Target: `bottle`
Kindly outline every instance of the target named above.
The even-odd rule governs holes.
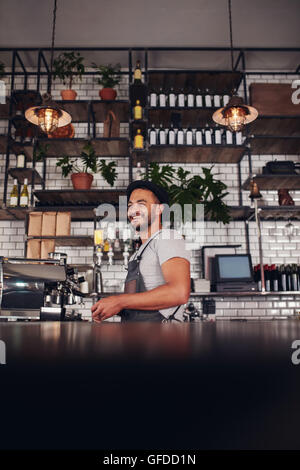
[[[292,289],[292,276],[291,267],[292,266],[288,265],[285,267],[286,277],[286,285],[287,291],[291,291]]]
[[[261,291],[262,289],[261,276],[261,272],[260,265],[259,263],[256,267],[257,269],[256,273],[257,277],[257,282],[258,290]]]
[[[195,98],[194,94],[192,90],[189,90],[188,94],[187,95],[187,106],[190,107],[194,107],[194,104]]]
[[[116,237],[116,240],[115,238],[113,248],[115,252],[120,252],[121,250],[121,246],[120,241],[118,237]]]
[[[226,144],[228,145],[232,145],[233,143],[233,134],[228,128],[226,131]]]
[[[134,73],[134,84],[141,84],[142,82],[142,74],[141,69],[140,60],[137,60],[136,63],[136,67]]]
[[[141,120],[142,118],[142,106],[140,104],[140,100],[136,100],[136,105],[134,107],[134,120]]]
[[[182,128],[180,127],[179,126],[177,133],[177,145],[184,145],[184,132]]]
[[[169,102],[169,107],[175,107],[176,105],[176,96],[174,92],[174,90],[175,89],[171,88],[168,96]]]
[[[223,98],[223,107],[225,107],[228,103],[230,99],[229,95],[224,95]]]
[[[235,133],[235,139],[236,145],[242,145],[242,133],[243,132],[239,131]]]
[[[103,251],[106,252],[108,252],[110,247],[109,239],[107,238],[104,243]]]
[[[18,204],[18,192],[17,179],[14,179],[13,184],[13,188],[10,194],[10,207],[16,207]]]
[[[279,271],[275,264],[273,264],[271,265],[272,271],[272,290],[276,292],[280,291],[279,290]]]
[[[156,125],[152,124],[149,134],[149,141],[150,145],[157,145],[157,132],[155,128],[155,126]]]
[[[217,146],[218,145],[222,143],[222,134],[221,130],[217,124],[214,131],[214,142]]]
[[[140,129],[137,129],[137,132],[134,138],[134,148],[137,149],[143,149],[144,147],[144,139]]]
[[[171,123],[171,126],[168,132],[168,145],[175,145],[176,143],[176,135],[173,125],[173,123]]]
[[[283,291],[287,291],[287,278],[286,274],[285,267],[283,264],[280,268],[280,290]]]
[[[198,128],[196,131],[195,136],[195,141],[196,145],[203,145],[203,133],[202,129]]]
[[[158,132],[159,141],[159,145],[165,145],[166,143],[166,132],[162,125],[163,124],[160,124],[159,133]]]
[[[291,269],[291,290],[296,291],[298,290],[298,271],[297,264],[292,264]]]
[[[28,179],[26,177],[24,180],[24,185],[20,195],[20,206],[23,207],[28,207],[29,203],[29,199],[28,186],[27,188],[28,183]]]
[[[22,154],[18,154],[17,159],[17,168],[24,168],[25,166],[25,155],[21,153]]]
[[[264,265],[264,270],[265,282],[265,286],[267,292],[268,290],[268,293],[271,289],[270,274],[269,267],[268,265]]]
[[[221,105],[221,100],[220,95],[216,94],[214,94],[213,97],[213,106],[219,108]]]
[[[186,132],[186,145],[193,145],[194,141],[193,143],[193,132],[191,128],[189,126]]]
[[[137,168],[136,173],[135,180],[142,180],[142,173],[141,166],[141,162],[137,162]]]
[[[205,106],[207,107],[211,107],[212,105],[212,97],[208,89],[206,89],[205,100]]]
[[[158,98],[157,94],[153,89],[150,94],[150,107],[157,107]]]
[[[181,89],[178,95],[178,107],[185,107],[185,95],[183,89]]]
[[[195,101],[196,99],[196,107],[203,107],[203,97],[200,89],[198,87],[197,91]]]
[[[166,95],[162,88],[160,88],[159,95],[159,106],[162,107],[166,107]]]
[[[205,132],[204,130],[205,138],[205,145],[211,145],[212,143],[212,134],[211,130],[208,125],[208,122],[205,127]]]

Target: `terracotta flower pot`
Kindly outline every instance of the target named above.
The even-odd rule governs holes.
[[[102,88],[99,92],[99,96],[100,96],[102,100],[115,100],[117,93],[115,89],[111,88]]]
[[[77,92],[73,90],[61,90],[61,96],[63,100],[76,100],[77,94]]]
[[[89,173],[81,172],[83,173],[74,173],[71,175],[72,185],[73,183],[73,188],[79,190],[89,190],[91,187],[93,179],[93,175]]]

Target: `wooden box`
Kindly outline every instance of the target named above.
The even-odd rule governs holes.
[[[48,253],[56,251],[55,250],[55,240],[49,239],[46,240],[42,240],[41,243],[41,259],[45,259],[49,258]]]
[[[33,239],[27,241],[27,258],[38,259],[41,257],[41,240]]]
[[[56,236],[68,236],[70,235],[71,225],[71,212],[57,212],[56,221]]]
[[[28,229],[28,236],[41,236],[42,230],[42,219],[43,213],[41,212],[30,212],[29,216]]]
[[[291,84],[256,83],[250,84],[250,104],[258,110],[259,116],[300,116],[300,104],[293,104],[292,99],[292,94],[297,90],[291,87]]]
[[[42,230],[41,235],[44,236],[55,236],[56,232],[56,212],[43,212],[42,223]]]

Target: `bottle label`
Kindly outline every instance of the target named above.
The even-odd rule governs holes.
[[[194,105],[194,95],[190,94],[189,94],[187,99],[187,103],[188,107],[193,107]]]
[[[206,130],[208,131],[205,131],[205,141],[206,145],[208,145],[212,144],[212,137],[210,131]]]
[[[196,134],[196,145],[202,145],[202,133],[201,131],[197,131]]]
[[[192,145],[193,141],[193,136],[192,132],[187,132],[186,137],[186,141],[187,145]]]
[[[202,95],[197,95],[196,98],[196,106],[198,107],[202,107],[203,105],[203,100]]]
[[[205,98],[205,105],[206,107],[210,107],[212,106],[212,102],[211,97],[210,95],[206,95]]]
[[[214,106],[216,107],[220,107],[220,102],[221,104],[220,97],[219,95],[218,95],[214,95]]]
[[[173,131],[169,132],[169,145],[175,145],[175,133],[174,131],[172,132]]]
[[[236,144],[238,145],[242,145],[242,132],[236,132]]]
[[[177,138],[177,144],[179,145],[183,145],[184,141],[184,135],[182,131],[180,131],[179,133],[178,131]]]
[[[169,96],[169,106],[171,107],[175,107],[176,99],[174,92],[173,94],[172,92]]]
[[[137,120],[142,119],[142,107],[140,106],[136,106],[134,109],[134,119]]]
[[[233,143],[233,139],[232,132],[228,130],[226,132],[226,142],[227,144],[231,144]]]
[[[156,107],[157,105],[157,94],[155,93],[151,93],[150,98],[150,106],[152,107]]]
[[[142,76],[141,70],[139,69],[135,69],[134,76],[134,80],[141,80]]]
[[[226,106],[228,104],[229,100],[229,95],[224,95],[223,98],[223,106]]]
[[[159,138],[160,142],[161,145],[165,145],[166,143],[166,135],[164,130],[161,130],[159,134]]]
[[[156,145],[156,133],[155,131],[151,131],[150,134],[150,145]]]
[[[221,144],[221,132],[218,128],[215,132],[215,143],[217,144]]]
[[[20,206],[24,206],[22,207],[28,206],[28,197],[26,196],[21,196],[20,199]]]
[[[13,207],[17,206],[18,202],[18,197],[14,196],[13,195],[10,199],[10,206],[14,206]]]
[[[179,94],[178,99],[178,106],[180,107],[184,107],[185,105],[185,98],[184,94]]]
[[[166,105],[166,96],[164,94],[160,94],[159,97],[159,103],[160,107],[165,107]]]

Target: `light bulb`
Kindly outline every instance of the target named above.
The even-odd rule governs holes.
[[[56,109],[52,108],[42,108],[37,111],[38,120],[38,124],[41,129],[46,133],[52,133],[58,127],[59,115],[58,111]]]
[[[246,113],[244,109],[240,107],[231,107],[226,110],[225,117],[225,123],[228,128],[232,131],[235,132],[239,131],[244,127],[246,119]]]

